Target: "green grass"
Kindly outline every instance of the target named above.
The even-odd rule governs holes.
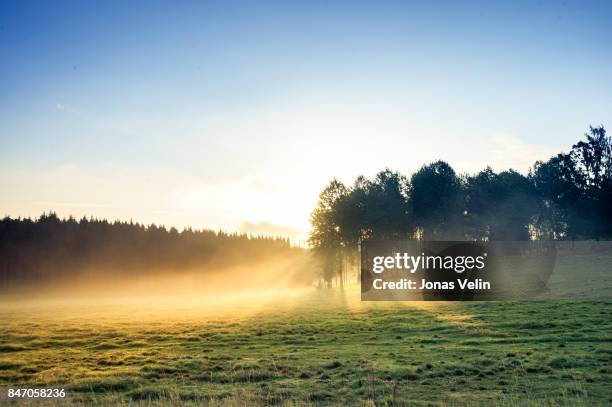
[[[608,303],[565,302],[397,303],[359,303],[357,291],[321,290],[264,304],[240,303],[227,307],[192,303],[182,306],[146,302],[108,305],[94,299],[84,304],[27,304],[5,301],[0,304],[0,386],[66,386],[73,403],[99,404],[288,405],[452,406],[473,405],[591,406],[612,404],[612,305]]]

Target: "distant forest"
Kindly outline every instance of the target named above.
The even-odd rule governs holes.
[[[311,216],[312,229],[309,242],[321,264],[324,279],[329,284],[333,279],[344,278],[347,267],[355,266],[359,243],[367,239],[479,240],[544,240],[612,239],[612,143],[603,126],[595,128],[590,127],[585,139],[574,144],[569,153],[561,153],[545,161],[537,161],[526,176],[511,169],[497,173],[488,167],[474,175],[457,174],[447,162],[439,161],[425,165],[409,177],[387,169],[378,173],[372,180],[360,175],[350,187],[334,178],[320,193],[318,204]]]
[[[48,213],[35,220],[27,218],[14,219],[6,217],[0,221],[0,289],[18,286],[33,286],[53,280],[72,279],[88,275],[134,277],[169,271],[192,270],[212,271],[237,266],[254,265],[269,258],[300,250],[291,247],[289,240],[284,238],[258,237],[205,230],[186,229],[180,232],[176,229],[153,225],[146,226],[138,223],[126,222],[110,222],[103,220],[83,218],[77,221],[73,218],[61,219],[54,213]]]

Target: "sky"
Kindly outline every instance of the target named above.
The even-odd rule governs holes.
[[[513,168],[525,174],[534,161],[569,149],[591,125],[612,125],[612,2],[434,2],[316,2],[242,2],[36,1],[0,0],[0,215],[37,217],[43,212],[163,224],[167,226],[220,229],[258,234],[282,234],[299,241],[307,235],[310,215],[321,189],[334,176],[350,184],[359,174],[370,176],[387,167],[408,174],[434,159],[447,160],[458,173],[473,173],[489,165],[498,170]]]

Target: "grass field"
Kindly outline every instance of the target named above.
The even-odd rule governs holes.
[[[197,300],[151,299],[102,301],[98,299],[58,303],[2,301],[0,311],[0,386],[66,386],[72,402],[107,404],[114,402],[140,405],[173,404],[248,405],[538,405],[612,405],[612,305],[608,303],[564,302],[398,303],[359,303],[357,291],[335,289],[288,294],[276,299],[259,298],[207,305]]]

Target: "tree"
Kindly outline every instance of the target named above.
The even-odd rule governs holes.
[[[412,233],[413,226],[410,217],[410,208],[408,199],[409,182],[402,174],[386,169],[377,174],[371,185],[368,202],[369,216],[368,222],[374,236],[379,238],[396,239],[409,237]]]
[[[612,226],[610,220],[612,216],[612,143],[603,127],[594,128],[590,127],[589,132],[585,134],[586,140],[574,144],[569,154],[559,154],[546,162],[536,162],[529,174],[541,199],[541,209],[538,223],[543,234],[555,238],[583,239],[612,237]]]
[[[424,166],[412,176],[410,184],[410,202],[412,215],[419,234],[422,239],[438,239],[459,238],[462,234],[461,228],[463,212],[462,196],[463,194],[461,181],[449,164],[442,161],[438,161]]]
[[[473,238],[492,240],[528,240],[530,236],[530,227],[537,213],[537,197],[531,181],[526,177],[513,170],[504,171],[498,174],[488,167],[473,177],[468,177],[466,189],[466,209],[465,213],[470,226],[470,233]]]
[[[332,280],[335,276],[341,274],[342,270],[341,257],[341,250],[344,244],[341,232],[340,217],[343,212],[338,209],[340,201],[347,197],[348,191],[344,184],[334,178],[323,190],[320,194],[318,203],[311,216],[312,231],[309,237],[309,244],[313,249],[315,253],[322,263],[323,278],[328,286],[331,286]]]
[[[603,126],[594,128],[590,125],[588,133],[585,133],[586,141],[580,141],[572,147],[571,156],[576,164],[574,168],[580,175],[580,180],[584,183],[583,188],[597,191],[603,189],[609,182],[612,177],[612,143],[610,137],[606,136],[606,131]]]
[[[323,276],[328,286],[334,277],[339,276],[341,284],[344,281],[350,269],[357,265],[359,244],[363,239],[378,238],[386,238],[395,239],[411,237],[413,231],[409,217],[409,208],[407,198],[408,184],[406,178],[396,172],[386,169],[377,174],[371,181],[361,175],[349,189],[337,180],[332,180],[320,194],[319,201],[311,217],[312,228],[309,243],[322,263]]]
[[[582,182],[581,189],[583,193],[582,210],[587,213],[582,223],[582,231],[586,237],[598,239],[612,235],[612,226],[609,221],[612,214],[612,140],[606,135],[606,131],[602,126],[595,128],[590,125],[589,132],[585,133],[586,141],[580,141],[572,147],[571,156],[575,163],[575,169],[579,176],[577,178]]]
[[[569,238],[574,239],[581,234],[581,229],[580,209],[583,196],[580,185],[583,183],[575,167],[575,162],[569,154],[559,154],[545,162],[537,161],[529,175],[539,199],[539,212],[535,222],[540,238],[557,239]]]

